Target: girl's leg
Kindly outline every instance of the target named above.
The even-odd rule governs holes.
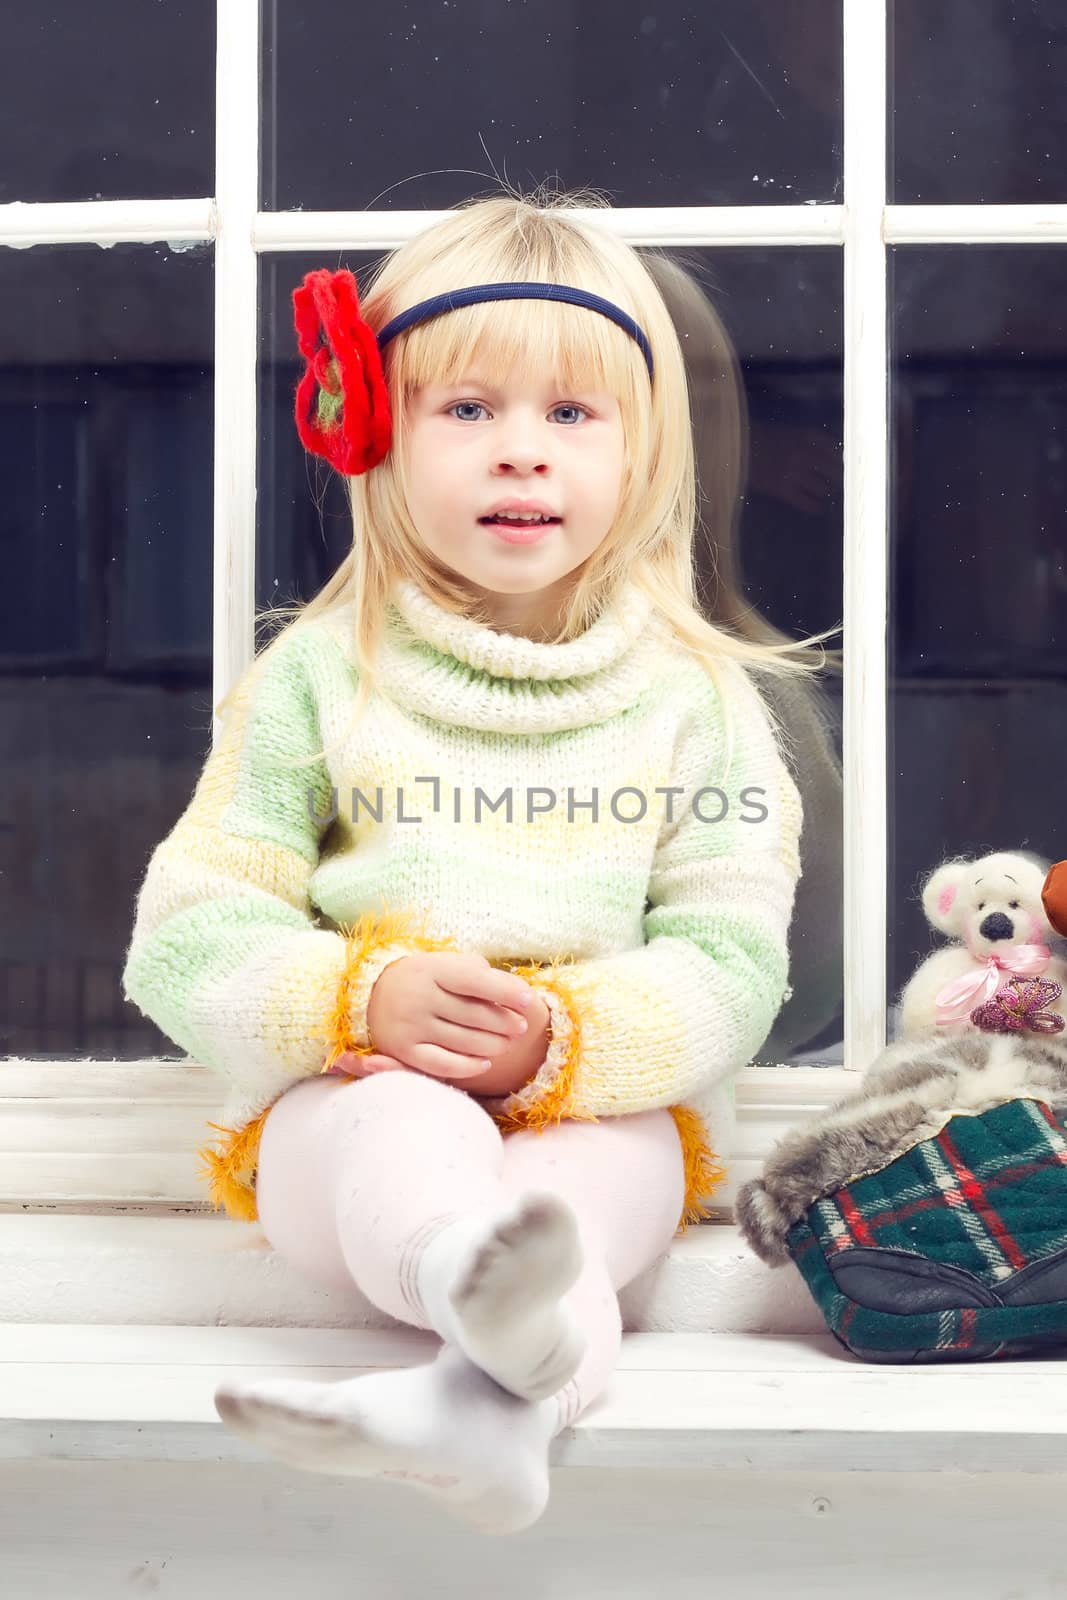
[[[392,1073],[350,1084],[323,1079],[297,1086],[274,1108],[264,1130],[257,1181],[262,1225],[276,1247],[325,1282],[343,1282],[346,1271],[387,1310],[440,1332],[447,1343],[430,1364],[327,1385],[293,1380],[218,1387],[215,1405],[228,1425],[287,1462],[312,1470],[395,1478],[429,1492],[484,1532],[518,1531],[538,1519],[548,1499],[548,1441],[602,1389],[618,1355],[619,1317],[614,1291],[647,1266],[668,1243],[681,1210],[681,1148],[668,1112],[500,1139],[492,1120],[467,1096],[416,1074]],[[587,1335],[587,1352],[571,1384],[541,1400],[517,1398],[488,1376],[489,1362],[470,1360],[450,1337],[450,1317],[473,1344],[515,1309],[527,1289],[526,1321],[535,1325],[559,1313],[564,1280],[571,1284],[565,1306]],[[569,1230],[576,1220],[588,1257],[579,1275]],[[541,1303],[527,1291],[541,1273]]]
[[[572,1378],[586,1343],[562,1297],[579,1276],[581,1259],[576,1221],[568,1206],[551,1195],[512,1194],[502,1182],[503,1142],[490,1116],[472,1098],[421,1073],[391,1072],[352,1082],[323,1078],[295,1086],[272,1109],[262,1133],[256,1194],[261,1223],[270,1242],[302,1271],[329,1285],[355,1282],[376,1305],[400,1320],[433,1329],[460,1349],[508,1390],[530,1400],[553,1394]]]
[[[391,1073],[352,1082],[323,1078],[296,1086],[278,1101],[264,1127],[257,1172],[258,1210],[267,1238],[301,1270],[329,1285],[357,1282],[376,1303],[404,1320],[435,1328],[446,1341],[435,1361],[326,1385],[291,1379],[218,1385],[215,1404],[226,1424],[274,1456],[308,1470],[397,1479],[428,1492],[475,1527],[490,1532],[518,1531],[538,1519],[549,1497],[548,1449],[562,1416],[555,1392],[576,1369],[583,1346],[567,1348],[565,1336],[578,1333],[560,1298],[581,1270],[576,1219],[565,1202],[550,1195],[515,1200],[501,1184],[502,1142],[492,1119],[469,1097],[418,1074]],[[520,1364],[524,1339],[526,1375],[545,1376],[544,1348],[567,1356],[562,1375],[543,1399],[520,1398],[488,1374]],[[424,1272],[425,1244],[449,1235],[451,1249]]]
[[[556,1396],[560,1409],[558,1428],[570,1425],[605,1388],[617,1363],[622,1323],[616,1293],[665,1254],[678,1228],[684,1201],[685,1181],[681,1142],[673,1117],[666,1109],[592,1122],[565,1122],[539,1133],[521,1132],[504,1140],[504,1182],[514,1194],[528,1190],[551,1191],[567,1201],[578,1219],[584,1264],[579,1279],[565,1298],[587,1338],[586,1354],[572,1381]]]
[[[681,1143],[669,1111],[661,1110],[591,1123],[565,1122],[548,1129],[501,1137],[490,1117],[469,1096],[417,1073],[387,1073],[354,1082],[321,1077],[295,1087],[274,1107],[264,1129],[256,1187],[261,1221],[269,1240],[304,1273],[331,1286],[355,1283],[381,1308],[400,1320],[438,1331],[508,1387],[533,1399],[552,1392],[552,1361],[574,1369],[574,1325],[584,1334],[586,1354],[572,1382],[559,1393],[559,1427],[567,1426],[606,1384],[617,1358],[621,1329],[616,1293],[667,1251],[685,1199]],[[578,1223],[583,1265],[569,1247],[564,1217],[548,1214],[535,1197],[549,1193],[566,1201]],[[560,1295],[572,1316],[560,1322]]]

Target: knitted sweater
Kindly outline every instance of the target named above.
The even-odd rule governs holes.
[[[550,1047],[538,1074],[516,1094],[482,1101],[503,1131],[670,1107],[687,1157],[685,1220],[703,1216],[733,1139],[733,1075],[754,1057],[788,992],[787,936],[799,874],[800,799],[751,683],[740,667],[724,662],[735,722],[732,767],[724,772],[724,710],[712,681],[634,585],[578,639],[551,645],[496,631],[449,612],[411,582],[398,583],[386,611],[377,690],[338,748],[302,768],[285,765],[334,743],[350,721],[359,676],[352,657],[353,602],[283,633],[255,685],[242,681],[185,811],[149,858],[123,974],[124,994],[182,1048],[225,1080],[219,1148],[200,1151],[215,1208],[255,1221],[255,1167],[261,1129],[271,1106],[292,1083],[327,1070],[343,1051],[372,1051],[366,1020],[371,987],[387,964],[421,948],[470,950],[527,979],[550,1008]]]

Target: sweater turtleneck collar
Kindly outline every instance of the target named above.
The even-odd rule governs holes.
[[[564,643],[543,643],[497,630],[444,608],[410,579],[396,581],[386,611],[379,663],[379,692],[409,710],[453,726],[506,733],[556,732],[603,722],[635,704],[650,685],[665,631],[646,594],[630,582],[584,634]]]

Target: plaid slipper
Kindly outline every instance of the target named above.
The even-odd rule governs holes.
[[[785,1244],[839,1343],[863,1360],[895,1363],[991,1359],[1067,1345],[1067,1135],[1048,1104],[1033,1098],[1017,1098],[976,1113],[953,1115],[937,1136],[919,1142],[879,1170],[868,1172],[814,1202],[786,1233]]]

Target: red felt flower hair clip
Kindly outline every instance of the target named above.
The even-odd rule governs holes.
[[[296,390],[295,419],[299,436],[307,451],[323,456],[338,472],[358,476],[378,464],[389,451],[392,432],[390,406],[377,337],[360,313],[356,279],[349,269],[310,271],[292,295],[299,349],[308,364]]]

